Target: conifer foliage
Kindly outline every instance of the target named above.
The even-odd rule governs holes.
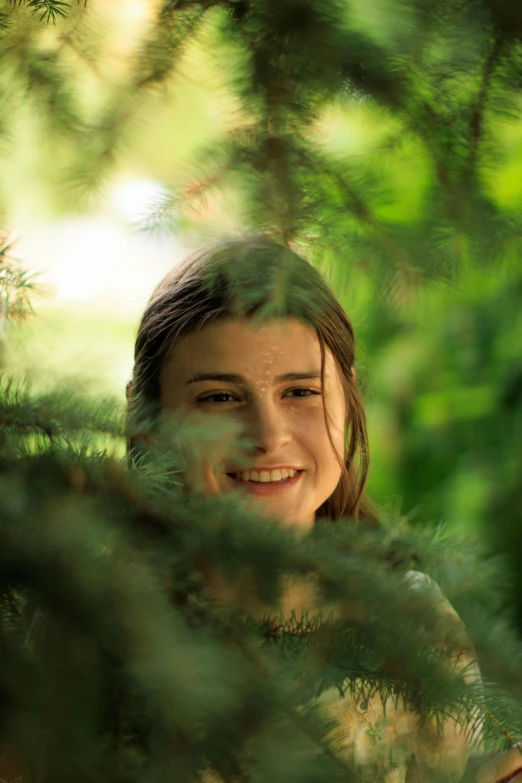
[[[481,733],[496,748],[522,737],[522,647],[507,618],[500,615],[502,566],[472,545],[450,539],[444,533],[411,531],[401,520],[384,519],[376,530],[349,521],[322,523],[307,538],[248,512],[237,498],[186,497],[178,479],[187,446],[201,448],[218,433],[201,432],[190,422],[171,422],[155,450],[122,463],[99,443],[123,438],[123,411],[110,402],[86,400],[69,387],[40,395],[10,377],[4,361],[0,391],[0,742],[32,780],[122,783],[209,780],[302,783],[361,780],[361,770],[339,748],[334,719],[323,704],[332,692],[347,704],[376,698],[404,704],[435,732],[455,720],[472,739]],[[435,3],[419,0],[367,3],[335,0],[213,0],[158,3],[156,16],[128,69],[92,118],[75,99],[74,79],[79,67],[90,68],[90,45],[97,33],[90,26],[88,5],[45,0],[5,3],[0,16],[0,87],[6,107],[37,106],[45,128],[70,149],[70,177],[88,187],[99,185],[146,104],[147,95],[170,80],[189,41],[210,34],[218,52],[229,51],[222,76],[239,101],[238,121],[219,145],[202,151],[193,173],[150,218],[164,220],[203,192],[234,191],[245,229],[263,231],[324,261],[335,251],[383,283],[381,288],[398,302],[405,291],[430,279],[451,278],[465,265],[492,265],[501,257],[517,257],[520,214],[500,204],[492,175],[502,153],[496,122],[519,111],[522,16],[516,5],[498,0]],[[380,160],[335,154],[323,144],[319,124],[324,111],[353,102],[371,105],[386,126]],[[482,686],[451,663],[463,646],[462,625],[442,618],[432,590],[405,589],[413,570],[430,574],[461,615],[482,668]],[[8,340],[13,318],[28,313],[30,280],[20,273],[5,241],[0,255],[1,339]],[[422,169],[421,211],[412,216],[392,211],[391,179],[384,170],[393,155]],[[277,606],[290,579],[313,586],[317,600],[302,617],[281,618]],[[379,751],[384,727],[373,726],[373,780],[383,776]],[[10,113],[6,110],[3,133],[8,134]]]

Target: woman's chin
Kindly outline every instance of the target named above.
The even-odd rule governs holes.
[[[263,517],[278,522],[282,525],[308,529],[313,526],[315,516],[313,512],[306,513],[295,508],[285,508],[283,503],[261,497],[251,497],[248,501],[248,507]]]

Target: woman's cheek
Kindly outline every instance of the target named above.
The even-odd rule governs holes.
[[[183,484],[186,490],[193,491],[203,494],[208,494],[212,495],[221,494],[219,483],[216,474],[216,467],[212,459],[206,456],[199,455],[197,458],[193,456],[187,460],[187,466],[183,476]]]
[[[217,495],[222,494],[222,489],[216,472],[220,469],[220,464],[205,457],[203,467],[205,491],[211,495]],[[221,471],[224,479],[224,473],[222,468]]]
[[[219,417],[213,418],[206,416],[201,416],[199,420],[194,416],[194,423],[198,425],[204,434],[200,441],[193,438],[186,445],[185,455],[187,466],[186,472],[187,476],[186,484],[188,488],[215,495],[222,492],[220,486],[225,478],[225,465],[237,448],[237,424]]]
[[[225,469],[225,462],[230,459],[231,444],[225,442],[206,444],[205,453],[199,455],[195,472],[196,480],[198,483],[198,489],[203,492],[210,495],[218,495],[227,492],[225,488],[227,480]]]

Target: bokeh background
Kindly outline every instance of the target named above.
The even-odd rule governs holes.
[[[409,116],[355,87],[323,102],[305,131],[327,161],[348,173],[365,194],[373,218],[365,223],[368,233],[384,225],[391,240],[380,244],[384,260],[411,248],[412,257],[441,247],[459,271],[424,276],[405,262],[391,282],[373,273],[371,247],[352,225],[364,212],[354,197],[353,212],[339,215],[346,228],[322,251],[311,239],[303,251],[320,263],[355,325],[359,346],[358,370],[366,398],[372,451],[370,493],[388,512],[402,514],[414,524],[446,525],[448,530],[486,540],[516,559],[522,514],[522,289],[517,228],[489,254],[481,257],[483,223],[478,210],[463,230],[425,229],[426,216],[433,212],[433,182],[440,176],[435,151],[437,145],[465,144],[457,106],[475,89],[480,99],[483,61],[477,54],[484,39],[472,16],[454,20],[455,40],[451,46],[411,19],[412,4],[351,2],[349,22],[397,67],[419,39],[419,28],[429,42],[425,73],[416,73],[418,92],[447,119],[445,139],[439,122],[432,147],[414,129],[415,106]],[[93,396],[110,395],[122,401],[132,369],[133,342],[141,312],[154,286],[169,269],[194,248],[220,236],[248,229],[240,187],[231,180],[214,188],[208,172],[213,150],[224,150],[231,134],[249,123],[237,91],[242,66],[241,51],[223,38],[221,10],[212,11],[153,91],[124,91],[161,5],[147,0],[90,0],[88,9],[72,5],[68,31],[82,27],[65,59],[75,104],[83,117],[105,119],[110,130],[124,124],[123,132],[105,138],[105,147],[77,156],[76,142],[67,139],[68,116],[59,117],[60,131],[54,131],[36,99],[10,101],[3,140],[0,198],[12,254],[35,278],[34,315],[18,325],[4,324],[8,372],[29,377],[38,388],[71,378]],[[516,87],[508,107],[493,103],[487,118],[487,154],[475,190],[489,205],[482,218],[493,226],[499,214],[515,226],[522,202],[522,103]],[[64,31],[59,19],[38,36],[38,47],[54,52]],[[432,85],[439,64],[454,59],[454,82],[445,81],[446,93]],[[467,202],[469,191],[454,191],[450,219]],[[13,73],[4,66],[1,77],[4,93]],[[112,125],[105,115],[117,104],[119,113]],[[94,159],[111,163],[97,169]],[[334,211],[333,198],[324,209]]]

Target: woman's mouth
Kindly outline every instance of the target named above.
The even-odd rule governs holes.
[[[242,471],[238,473],[227,473],[227,475],[236,487],[243,487],[249,494],[264,495],[282,494],[288,491],[297,484],[304,470],[282,469],[267,471]]]

